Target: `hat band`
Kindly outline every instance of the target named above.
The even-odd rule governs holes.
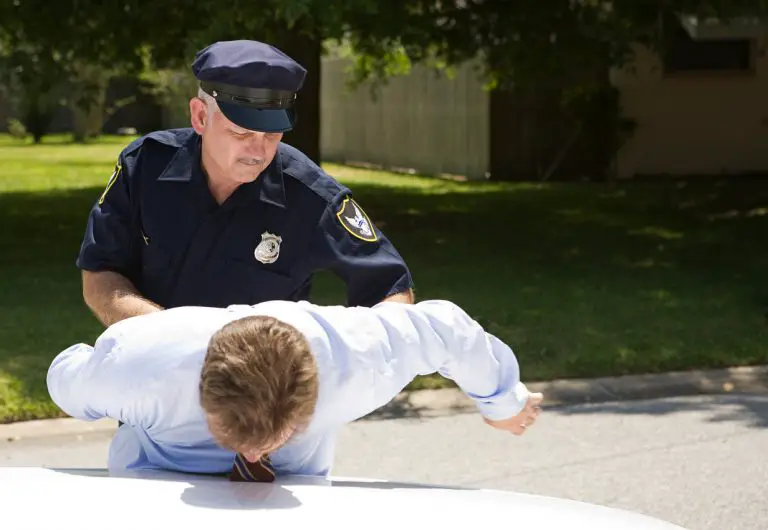
[[[258,88],[244,87],[222,83],[202,81],[199,86],[207,93],[219,101],[229,102],[261,109],[284,109],[292,107],[296,99],[296,93],[291,91],[277,90]]]

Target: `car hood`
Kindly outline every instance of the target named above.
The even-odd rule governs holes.
[[[110,473],[104,470],[80,469],[14,468],[0,468],[0,504],[5,530],[33,530],[67,528],[110,530],[125,528],[144,530],[182,528],[186,530],[244,527],[252,528],[303,529],[328,524],[335,530],[382,528],[396,530],[435,528],[442,530],[479,528],[481,524],[514,529],[559,530],[683,530],[677,526],[634,513],[575,501],[505,491],[458,488],[343,477],[324,479],[308,477],[283,478],[271,484],[233,483],[224,478],[153,471]]]

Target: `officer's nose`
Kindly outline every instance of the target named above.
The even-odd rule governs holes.
[[[261,132],[254,132],[250,137],[248,143],[248,153],[254,156],[261,158],[265,156],[266,150],[266,138],[265,133]]]

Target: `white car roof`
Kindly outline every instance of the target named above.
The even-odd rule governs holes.
[[[0,505],[4,530],[92,529],[105,530],[200,529],[235,528],[314,529],[329,524],[336,530],[476,529],[485,524],[501,528],[543,530],[683,530],[677,526],[638,514],[574,501],[504,491],[452,488],[429,485],[343,477],[330,478],[292,477],[268,484],[230,482],[225,478],[150,471],[115,474],[103,470],[0,467]]]

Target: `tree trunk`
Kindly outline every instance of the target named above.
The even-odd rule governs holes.
[[[50,89],[44,86],[36,85],[31,83],[23,87],[19,101],[19,105],[21,112],[20,120],[33,139],[34,143],[41,143],[42,139],[48,132],[53,115],[53,109],[51,104]]]
[[[83,109],[81,105],[74,104],[71,106],[72,118],[72,140],[76,143],[84,143],[87,136],[87,110]]]
[[[605,179],[618,148],[617,135],[624,126],[617,113],[614,90],[610,84],[608,63],[597,56],[591,65],[585,65],[585,61],[574,61],[574,69],[543,80],[527,91],[495,90],[490,94],[490,171],[492,180],[601,180]],[[589,88],[569,106],[564,104],[568,90]]]
[[[106,87],[99,87],[98,92],[93,94],[94,98],[92,101],[72,105],[73,121],[73,141],[81,143],[90,138],[99,137],[105,118],[106,111],[105,107],[106,91]]]
[[[295,129],[284,136],[284,141],[300,150],[316,163],[320,163],[321,158],[320,139],[320,88],[322,43],[320,38],[302,31],[297,27],[276,36],[275,45],[301,65],[308,71],[303,87],[298,94],[296,106],[297,114],[297,121]]]
[[[36,101],[31,101],[26,103],[24,112],[22,117],[22,121],[30,134],[32,135],[34,143],[39,144],[44,136],[47,132],[52,116],[52,112],[45,108],[43,104],[36,100],[40,99],[32,96]]]
[[[85,65],[77,68],[77,77],[73,83],[74,96],[71,101],[70,107],[72,111],[73,121],[73,128],[72,133],[74,142],[83,143],[88,139],[99,136],[104,123],[106,111],[106,98],[108,86],[113,74],[98,68]]]

